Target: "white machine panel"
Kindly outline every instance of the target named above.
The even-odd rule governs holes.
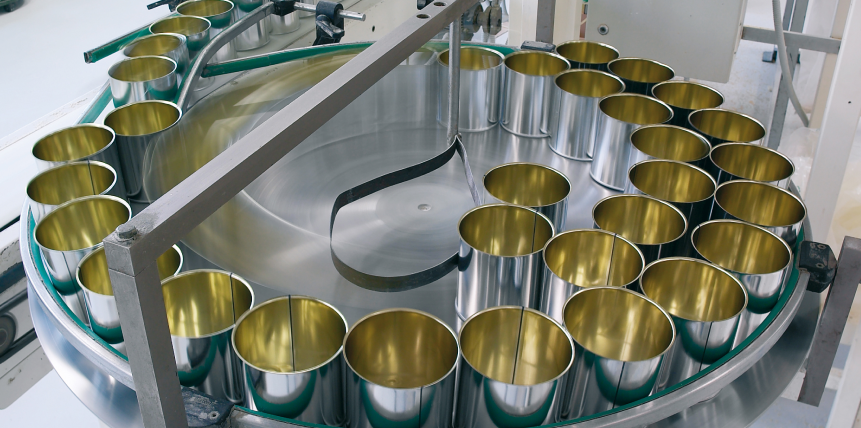
[[[735,51],[741,35],[746,0],[593,0],[588,3],[588,19],[586,25],[586,39],[609,44],[617,48],[623,57],[641,57],[657,60],[671,66],[678,76],[724,83],[728,81]],[[600,26],[607,26],[608,32],[603,35],[599,31]]]

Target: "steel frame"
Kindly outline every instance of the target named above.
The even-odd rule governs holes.
[[[104,240],[110,277],[116,297],[133,378],[144,425],[149,428],[188,427],[175,363],[162,292],[156,266],[156,258],[339,112],[450,23],[456,20],[478,0],[444,0],[429,5],[316,85],[157,200]],[[202,54],[190,74],[197,75],[206,58]],[[457,79],[453,79],[449,94],[457,98],[459,89]],[[451,55],[450,69],[459,70],[459,55]],[[459,51],[459,37],[454,37],[452,49]],[[461,31],[456,24],[452,30],[454,36]],[[456,120],[450,132],[457,133]],[[265,17],[269,10],[256,13]]]

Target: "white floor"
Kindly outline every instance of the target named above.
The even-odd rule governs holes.
[[[54,427],[77,428],[96,428],[100,426],[100,422],[73,394],[66,386],[55,371],[52,371],[40,381],[7,409],[0,410],[0,424],[4,427]]]

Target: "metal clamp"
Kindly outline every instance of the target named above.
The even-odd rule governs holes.
[[[839,259],[835,259],[833,252],[828,245],[807,241],[803,242],[799,251],[798,269],[810,272],[809,291],[822,292],[831,285],[814,337],[813,342],[808,358],[808,364],[798,401],[815,406],[819,405],[840,341],[861,277],[861,238],[845,237]]]

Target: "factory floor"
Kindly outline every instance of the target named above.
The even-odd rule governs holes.
[[[107,69],[114,61],[108,60],[95,64],[84,64],[81,52],[166,14],[165,10],[146,11],[147,0],[80,0],[73,2],[60,2],[49,0],[25,0],[12,13],[0,12],[0,39],[5,41],[0,51],[5,60],[0,72],[0,103],[0,179],[4,184],[0,189],[0,226],[16,216],[23,200],[23,187],[35,170],[29,158],[29,148],[38,136],[73,121],[62,108],[75,99],[82,103],[89,93],[105,82]],[[0,426],[35,426],[96,427],[101,424],[70,392],[53,370],[8,408],[0,411]],[[856,299],[821,405],[814,407],[795,402],[802,378],[799,374],[781,398],[754,423],[754,427],[826,427],[843,373],[847,366],[861,366],[861,357],[850,360],[850,346],[855,337],[861,313],[861,300]],[[749,114],[765,124],[770,122],[778,64],[761,62],[762,52],[772,50],[771,45],[742,41],[739,46],[729,83],[715,85],[727,98],[725,107]],[[850,174],[861,170],[861,133],[857,133],[828,243],[837,250],[844,235],[861,236],[861,174]],[[800,168],[796,180],[805,181],[808,168],[816,133],[803,127],[790,106],[784,129],[781,150],[790,153]],[[818,63],[814,54],[804,51],[796,80],[803,101],[812,99],[810,87],[815,86]],[[745,24],[772,28],[770,0],[749,0]],[[833,8],[834,0],[810,1],[809,27],[824,19],[815,15]],[[861,388],[861,383],[850,383],[842,388]],[[856,415],[856,407],[838,410]],[[861,427],[861,422],[856,420],[854,426]]]

